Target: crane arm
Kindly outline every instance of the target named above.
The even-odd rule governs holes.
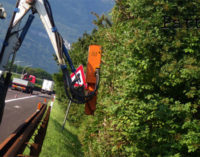
[[[49,4],[48,0],[17,0],[16,6],[4,41],[2,48],[0,52],[0,122],[1,120],[5,103],[4,102],[10,80],[11,74],[11,69],[15,59],[16,54],[22,44],[34,18],[34,14],[38,14],[42,22],[51,42],[53,47],[62,71],[63,73],[63,78],[66,94],[71,101],[77,103],[84,103],[92,99],[92,98],[96,93],[95,91],[89,93],[85,91],[84,86],[76,87],[73,85],[81,79],[76,75],[76,70],[73,65],[72,61],[70,57],[67,49],[65,46],[64,41],[62,37],[59,33],[54,22],[50,4]],[[22,21],[26,14],[31,11],[32,12],[29,16],[24,26],[21,28]],[[70,75],[69,68],[67,68],[66,61],[71,69],[70,71],[75,74],[76,79],[72,82]],[[7,68],[8,63],[11,58],[11,63],[9,71]],[[5,77],[5,73],[8,75]]]
[[[20,24],[24,16],[28,13],[30,9],[35,13],[37,12],[45,28],[51,42],[55,51],[59,64],[63,65],[65,62],[62,55],[62,45],[59,45],[59,42],[62,42],[62,38],[57,31],[54,22],[53,18],[51,14],[51,10],[48,10],[50,6],[47,0],[35,0],[34,3],[30,3],[29,4],[27,0],[18,0],[16,7],[14,10],[14,13],[10,24],[7,33],[0,55],[0,71],[5,71],[5,68],[8,62],[11,55],[15,55],[16,52],[19,48],[19,39],[20,33],[19,35],[20,29]]]

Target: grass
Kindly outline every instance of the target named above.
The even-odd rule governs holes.
[[[84,156],[82,152],[81,151],[81,145],[78,139],[77,135],[78,131],[76,128],[70,127],[68,123],[66,124],[64,129],[62,131],[62,124],[65,116],[63,111],[62,110],[61,106],[60,106],[55,102],[51,112],[50,119],[48,126],[47,132],[42,149],[42,152],[40,153],[40,157],[80,157]]]
[[[12,79],[15,78],[21,78],[21,74],[13,73],[12,74]]]

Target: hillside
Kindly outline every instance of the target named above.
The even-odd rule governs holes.
[[[61,0],[52,1],[54,0],[48,0],[51,4],[56,25],[63,37],[65,39],[71,43],[75,41],[85,32],[90,32],[94,27],[91,22],[96,18],[92,14],[91,16],[91,11],[97,12],[98,14],[107,13],[112,8],[113,4],[112,0],[101,0],[103,1],[95,0],[86,0],[82,1],[78,0],[68,0],[64,2]],[[35,18],[30,30],[23,45],[19,51],[16,60],[24,61],[20,65],[25,65],[30,64],[34,67],[39,67],[51,73],[58,71],[59,67],[57,67],[52,55],[54,52],[46,33],[39,19],[40,18]],[[8,0],[1,2],[4,6],[8,13],[8,18],[5,20],[0,22],[0,47],[5,35],[6,29],[7,31],[8,24],[12,15],[12,11],[15,5],[16,0]]]

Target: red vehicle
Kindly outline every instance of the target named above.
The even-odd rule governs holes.
[[[23,78],[22,79],[16,78],[14,78],[12,82],[12,86],[11,90],[12,89],[20,90],[24,92],[31,93],[31,94],[33,93],[34,85],[36,81],[36,77],[32,75],[24,74]]]
[[[22,79],[25,80],[32,82],[34,85],[36,81],[36,77],[33,75],[29,75],[26,73],[24,74]]]

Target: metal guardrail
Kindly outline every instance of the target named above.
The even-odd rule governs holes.
[[[51,107],[48,108],[45,118],[42,121],[43,115],[44,115],[47,108],[47,105],[43,103],[39,111],[38,109],[33,115],[32,115],[21,125],[16,130],[16,131],[11,134],[4,142],[0,144],[0,157],[12,157],[21,156],[19,157],[25,156],[21,153],[23,153],[30,139],[36,131],[37,129],[37,135],[35,135],[34,139],[34,143],[31,144],[30,151],[30,156],[39,156],[46,133],[48,123],[50,114]],[[40,125],[38,128],[39,123]]]
[[[50,106],[47,111],[46,115],[42,122],[42,124],[41,124],[37,134],[34,139],[34,143],[31,146],[30,151],[30,155],[33,156],[39,156],[39,154],[40,154],[43,143],[46,133],[49,120],[51,108]]]

